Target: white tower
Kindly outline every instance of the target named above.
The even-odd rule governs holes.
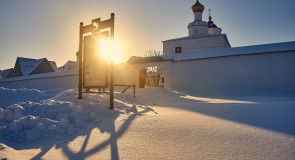
[[[208,24],[204,21],[202,19],[202,15],[205,8],[199,1],[200,0],[197,0],[197,1],[191,8],[194,14],[194,22],[190,23],[188,27],[189,31],[189,36],[203,35],[207,35],[208,33]]]
[[[202,21],[202,15],[205,8],[204,7],[201,3],[200,4],[198,0],[197,1],[192,7],[193,8],[191,8],[194,13],[195,17],[195,21]]]

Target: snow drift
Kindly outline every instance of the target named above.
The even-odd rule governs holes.
[[[0,88],[0,95],[1,99],[0,108],[0,136],[5,139],[16,142],[24,142],[35,141],[41,138],[43,139],[55,137],[57,136],[68,135],[76,133],[81,129],[86,126],[86,123],[97,121],[100,117],[112,114],[119,114],[129,112],[133,105],[119,101],[115,101],[116,111],[108,111],[109,100],[108,95],[89,94],[84,96],[84,100],[80,100],[76,98],[78,93],[76,89],[68,90],[63,90],[59,89],[53,90],[41,91],[34,89],[12,89]],[[122,96],[121,93],[115,93],[117,97],[122,97],[129,99],[128,101],[134,101],[132,95],[127,94]]]

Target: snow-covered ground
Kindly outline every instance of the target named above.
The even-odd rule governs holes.
[[[56,89],[54,90],[41,91],[34,89],[12,89],[0,88],[1,101],[0,112],[0,129],[1,137],[7,140],[20,143],[25,142],[36,141],[40,139],[46,139],[64,135],[70,135],[77,132],[85,126],[88,122],[97,121],[100,117],[110,113],[114,114],[110,111],[106,109],[109,102],[108,96],[104,95],[86,95],[84,100],[79,100],[76,98],[78,93],[75,89],[69,90]],[[126,108],[128,110],[131,105],[118,101],[116,101],[116,113],[125,112]],[[129,98],[127,102],[130,102]]]
[[[293,160],[295,156],[295,94],[291,92],[287,93],[253,92],[208,92],[196,93],[184,91],[180,92],[173,89],[155,88],[140,89],[136,91],[136,99],[129,93],[122,94],[119,92],[115,92],[115,110],[108,110],[108,104],[109,100],[107,95],[83,94],[83,100],[77,100],[77,89],[67,90],[58,89],[43,91],[31,89],[13,89],[0,88],[0,158],[15,159],[288,159]]]

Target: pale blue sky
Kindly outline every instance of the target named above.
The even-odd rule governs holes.
[[[162,43],[161,41],[174,38],[183,37],[188,35],[187,26],[193,19],[193,14],[190,9],[196,0],[126,0],[122,1],[106,0],[0,0],[0,69],[13,67],[17,57],[40,58],[44,57],[57,62],[58,66],[62,65],[68,60],[75,60],[75,54],[78,49],[79,22],[83,22],[88,25],[92,19],[99,17],[103,19],[109,19],[111,11],[116,14],[116,20],[115,37],[122,43],[124,50],[124,56],[125,60],[133,55],[142,55],[147,50],[151,49],[162,50]],[[209,7],[212,11],[213,20],[217,26],[222,28],[223,33],[227,34],[232,47],[260,44],[290,41],[295,41],[295,12],[294,8],[295,4],[295,0],[199,0],[205,7],[203,18],[207,21]]]

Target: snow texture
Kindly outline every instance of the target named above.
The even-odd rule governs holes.
[[[9,89],[1,87],[0,88],[0,108],[6,109],[7,106],[18,103],[23,102],[31,101],[32,102],[38,102],[42,100],[48,99],[53,97],[57,95],[56,94],[64,90],[62,89],[54,89],[43,91],[42,91],[35,89],[28,89],[24,88],[16,89]]]
[[[88,122],[97,120],[102,114],[108,114],[108,105],[109,101],[108,96],[104,95],[91,94],[85,97],[86,100],[82,101],[77,99],[77,92],[75,89],[63,91],[60,89],[41,91],[34,89],[8,89],[0,87],[1,104],[0,113],[0,136],[5,139],[16,142],[22,142],[35,141],[41,138],[46,139],[63,135],[70,135],[77,132],[87,124]],[[131,112],[137,109],[130,105],[120,102],[115,102],[116,109],[123,113],[127,108],[132,107],[130,111]]]
[[[8,100],[12,99],[9,93],[14,92],[18,95],[22,94],[27,95],[34,94],[41,99],[33,101],[15,100],[13,104],[0,108],[0,159],[88,159],[243,159],[294,160],[295,154],[295,130],[294,126],[295,118],[295,92],[280,93],[276,92],[192,92],[163,88],[149,88],[136,90],[136,99],[129,93],[123,94],[115,92],[115,111],[108,110],[108,95],[84,94],[82,100],[77,100],[77,91],[73,89],[69,90],[54,90],[41,92],[37,90],[20,89],[14,90],[0,88],[0,97],[4,97]],[[46,99],[40,98],[45,96],[51,92],[54,97]]]

